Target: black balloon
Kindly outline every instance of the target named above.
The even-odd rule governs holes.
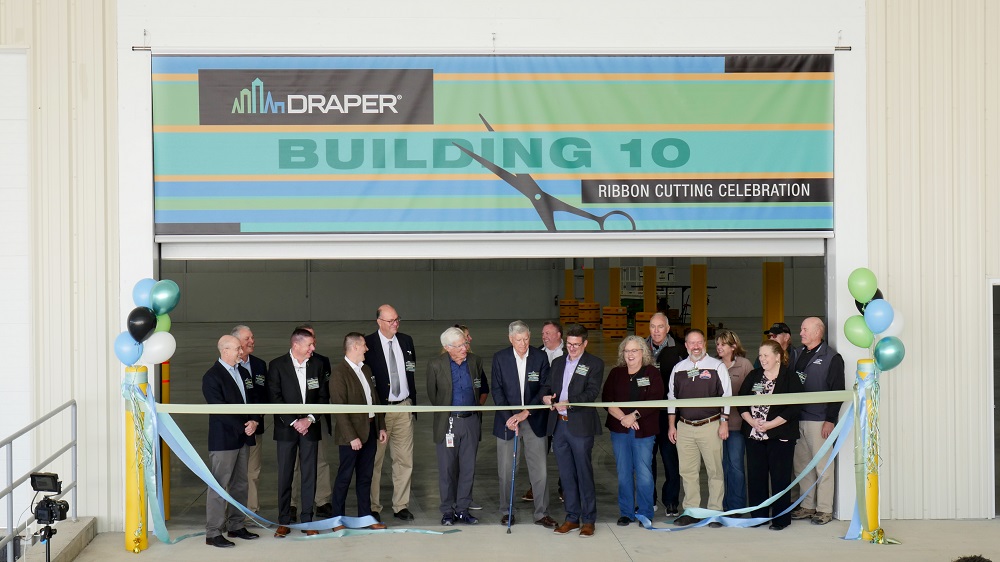
[[[855,300],[856,307],[861,314],[864,314],[865,309],[868,303],[862,303],[859,301]],[[883,299],[883,295],[880,289],[876,289],[875,293],[871,300]]]
[[[137,307],[129,313],[127,323],[127,329],[130,335],[138,342],[144,341],[152,335],[156,327],[156,316],[150,308],[144,307]]]

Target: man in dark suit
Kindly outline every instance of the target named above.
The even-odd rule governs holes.
[[[356,476],[356,493],[358,504],[358,517],[370,515],[371,483],[377,442],[386,443],[387,435],[384,426],[384,414],[372,412],[360,413],[336,413],[336,423],[335,441],[339,447],[339,466],[333,491],[333,516],[345,515],[346,496],[354,472]],[[368,366],[362,363],[367,349],[362,333],[352,332],[345,336],[344,344],[345,354],[343,361],[333,370],[329,385],[332,404],[381,405],[374,390],[375,380]],[[374,529],[385,529],[386,525],[377,522],[368,528]],[[342,530],[344,526],[337,526],[334,531]]]
[[[278,485],[279,497],[279,526],[274,535],[279,538],[286,536],[291,530],[286,526],[291,523],[290,499],[294,467],[297,457],[301,468],[301,494],[302,508],[298,518],[303,522],[312,522],[316,481],[316,457],[318,444],[321,439],[321,431],[315,414],[274,414],[274,438],[277,442]],[[323,375],[319,362],[310,359],[315,347],[313,334],[305,330],[297,329],[292,333],[290,352],[270,361],[267,379],[269,402],[279,404],[329,404],[329,388],[321,383]],[[307,530],[306,535],[319,534],[314,530]]]
[[[550,405],[554,411],[549,414],[549,434],[553,435],[553,445],[563,489],[566,520],[553,532],[564,534],[579,528],[581,537],[593,537],[596,520],[596,493],[592,463],[592,452],[595,436],[602,433],[598,411],[592,407],[572,407],[567,404],[595,402],[601,394],[604,364],[600,358],[585,352],[588,334],[587,329],[578,324],[569,324],[565,332],[567,354],[555,359],[550,370],[549,384],[543,387],[543,403]]]
[[[668,439],[669,427],[668,416],[660,415],[660,431],[657,435],[654,445],[652,470],[654,483],[657,478],[657,466],[656,457],[658,452],[664,467],[664,481],[662,487],[661,496],[667,515],[677,515],[679,511],[679,495],[681,484],[677,446]],[[649,320],[650,335],[646,340],[653,355],[654,363],[659,369],[664,385],[664,393],[661,399],[667,399],[668,390],[666,384],[670,377],[673,368],[678,362],[687,357],[687,353],[683,346],[678,345],[675,339],[671,336],[669,320],[663,313],[657,312]],[[654,506],[656,492],[654,484]]]
[[[479,519],[469,514],[474,477],[476,456],[481,435],[481,416],[467,409],[481,404],[482,395],[489,392],[483,389],[486,378],[480,357],[469,352],[462,330],[453,327],[445,330],[440,339],[445,352],[431,360],[427,367],[427,389],[429,402],[436,406],[451,406],[451,412],[435,412],[433,416],[432,436],[436,446],[439,486],[441,501],[442,525],[453,525],[456,521],[468,524],[477,524]]]
[[[376,388],[381,404],[407,406],[417,404],[415,378],[416,357],[412,337],[399,332],[400,318],[393,306],[386,304],[378,308],[376,314],[378,330],[364,338],[368,349],[364,361],[371,369],[376,381]],[[411,521],[415,518],[408,508],[412,480],[414,415],[408,412],[390,412],[385,415],[385,425],[388,435],[388,446],[391,451],[393,489],[392,506],[395,517],[404,521]],[[373,475],[371,495],[371,510],[374,517],[381,521],[380,487],[382,467],[387,445],[380,442],[377,446]]]
[[[317,448],[317,460],[315,506],[315,518],[322,519],[332,517],[332,494],[330,468],[326,459],[324,443],[320,442]],[[311,355],[311,360],[317,363],[321,368],[322,377],[320,382],[322,386],[328,387],[332,369],[329,358],[314,350]],[[300,469],[297,461],[293,478],[291,505],[292,521],[295,521],[299,503],[300,475]],[[322,423],[325,422],[327,435],[333,436],[333,422],[330,414],[323,414],[316,417],[322,433]],[[318,340],[315,329],[309,324],[301,324],[295,328],[302,329],[313,335],[315,343],[318,347]]]
[[[246,504],[248,491],[247,466],[250,445],[255,443],[254,435],[261,420],[261,416],[250,414],[209,414],[209,458],[212,474],[223,488],[240,504]],[[241,349],[239,339],[226,334],[218,342],[219,358],[203,376],[202,387],[204,398],[208,404],[242,404],[253,403],[252,385],[246,384],[251,374],[238,366]],[[223,537],[222,532],[228,530],[228,536],[248,540],[255,539],[259,536],[245,529],[243,513],[230,504],[209,487],[206,503],[206,545],[218,547],[231,547],[235,544]]]
[[[268,403],[266,383],[267,366],[265,361],[253,355],[255,347],[255,339],[253,333],[247,325],[238,325],[233,328],[231,335],[239,339],[243,351],[239,360],[239,365],[248,372],[251,387],[248,393],[248,401],[255,403]],[[265,433],[265,423],[259,423],[255,431],[255,443],[249,448],[248,467],[248,497],[246,507],[258,514],[260,510],[258,491],[258,484],[261,471],[261,450],[263,438],[256,437]]]
[[[510,512],[511,479],[516,461],[513,457],[514,440],[519,438],[527,465],[532,492],[539,491],[533,498],[534,505],[533,522],[548,528],[554,528],[559,524],[548,515],[547,458],[548,410],[516,409],[525,405],[542,405],[542,387],[549,382],[549,362],[545,352],[530,346],[530,330],[524,322],[516,321],[509,324],[508,335],[512,346],[494,353],[491,373],[493,380],[493,399],[497,406],[513,406],[511,410],[495,411],[493,434],[496,438],[498,471],[500,490],[501,525],[514,524],[514,514]]]

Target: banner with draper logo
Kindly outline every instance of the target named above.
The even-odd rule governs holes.
[[[833,235],[833,56],[826,54],[776,55],[518,56],[299,56],[153,55],[152,62],[155,232],[159,235],[455,233],[622,231],[808,231]]]

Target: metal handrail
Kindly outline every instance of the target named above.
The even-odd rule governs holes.
[[[72,492],[70,504],[72,520],[77,522],[77,404],[75,400],[71,400],[4,439],[0,441],[0,447],[6,449],[7,486],[0,493],[0,498],[6,497],[7,527],[7,534],[0,542],[0,548],[6,547],[8,562],[14,562],[15,538],[36,520],[32,512],[24,523],[14,527],[14,491],[29,478],[31,473],[39,471],[68,451],[71,456],[71,482],[65,485],[62,492],[51,497],[60,498],[67,493]],[[71,408],[71,439],[68,443],[15,481],[13,473],[13,453],[12,446],[15,440],[68,408]]]

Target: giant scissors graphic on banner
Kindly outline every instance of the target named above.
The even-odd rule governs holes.
[[[571,205],[543,191],[529,173],[519,174],[512,173],[457,143],[452,144],[474,159],[498,177],[516,189],[530,201],[548,231],[553,232],[557,231],[554,215],[559,211],[573,214],[596,222],[602,231],[605,230],[605,221],[610,217],[616,215],[623,216],[630,222],[632,231],[637,230],[636,224],[633,218],[625,212],[620,210],[614,210],[602,215],[596,215]],[[491,133],[494,129],[480,113],[480,118]]]

